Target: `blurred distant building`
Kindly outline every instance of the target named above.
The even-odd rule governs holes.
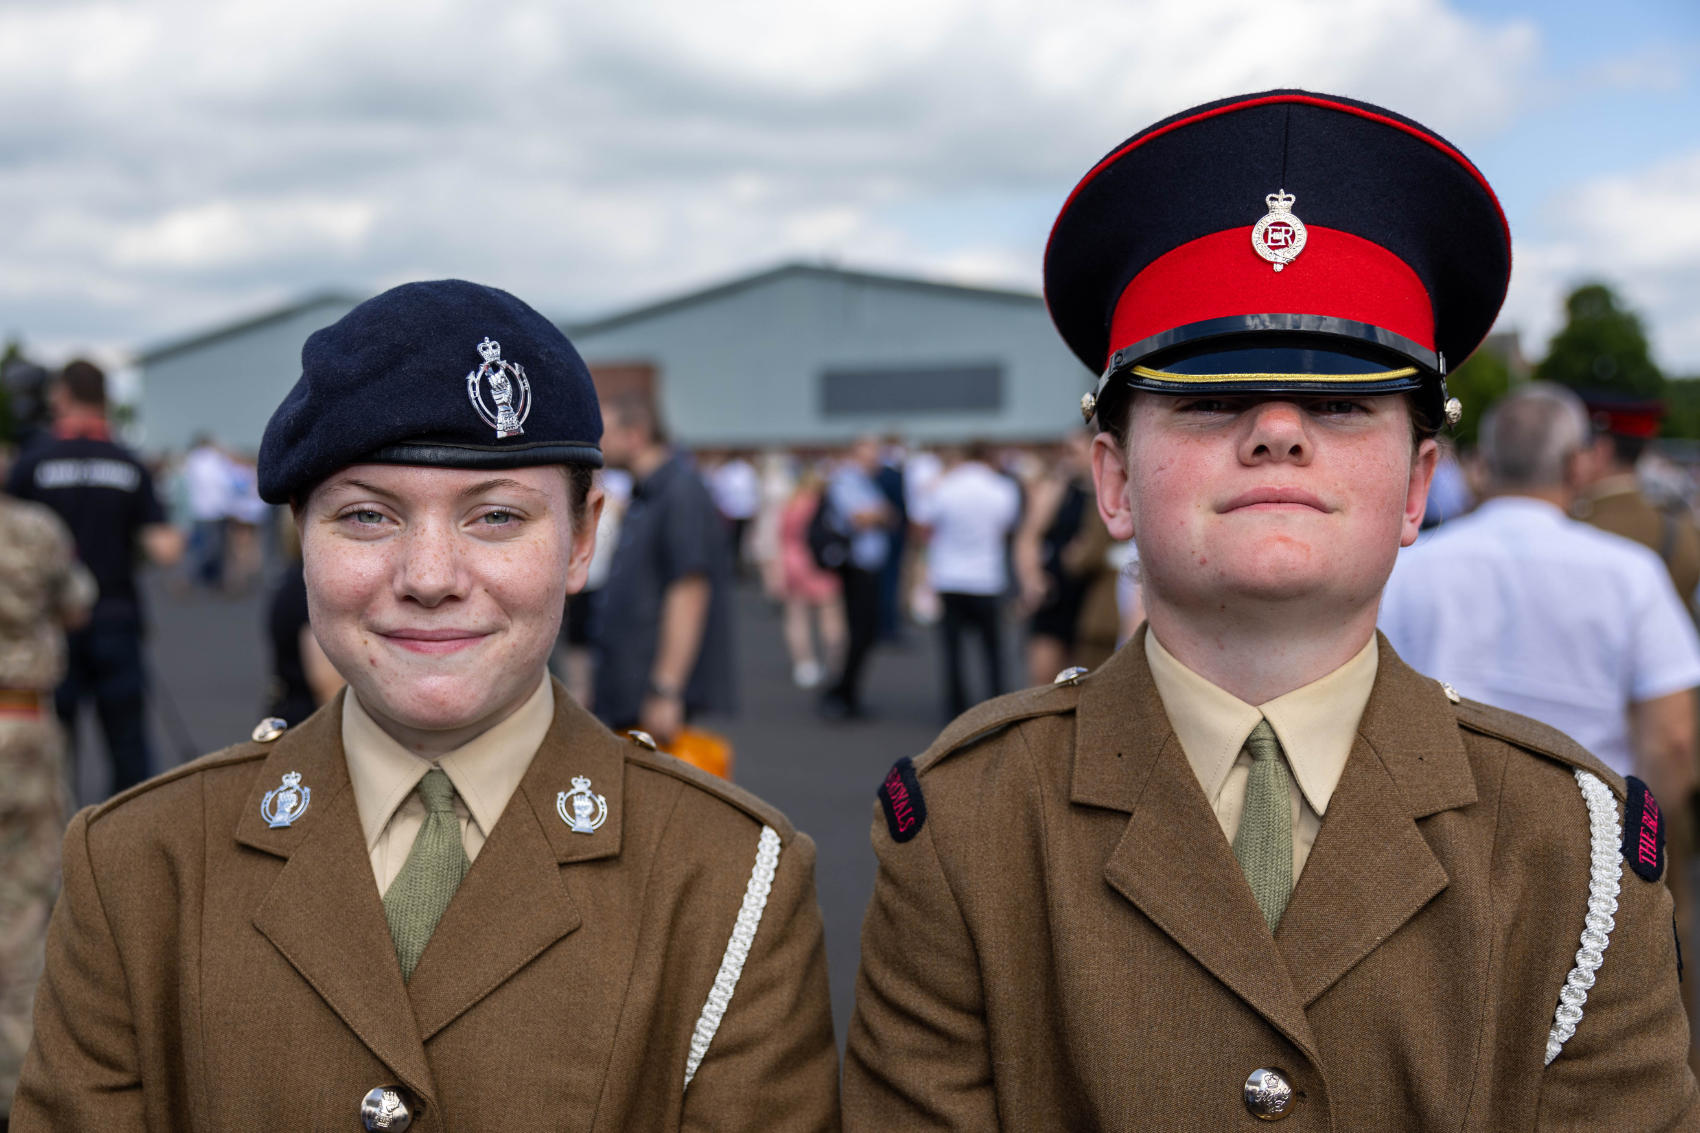
[[[139,446],[150,452],[186,449],[192,436],[203,431],[238,450],[257,450],[267,419],[300,375],[300,351],[308,334],[338,320],[365,297],[328,292],[316,294],[272,311],[139,351],[134,362],[140,374],[141,397],[137,436]]]
[[[1078,401],[1093,380],[1060,342],[1038,294],[955,285],[806,264],[791,264],[594,320],[562,324],[593,371],[602,398],[640,394],[655,397],[676,440],[693,448],[836,447],[863,433],[895,433],[921,443],[963,440],[1050,440],[1079,425]],[[150,450],[181,449],[201,430],[238,449],[257,449],[266,420],[298,376],[300,347],[309,333],[342,317],[362,297],[325,292],[267,313],[140,352],[142,443]]]
[[[738,448],[788,444],[831,448],[867,432],[896,433],[921,443],[971,439],[1051,440],[1080,425],[1078,398],[1091,387],[1092,378],[1063,346],[1037,294],[954,285],[805,264],[791,264],[594,321],[564,326],[594,372],[602,398],[642,392],[657,396],[668,424],[681,442],[697,448]]]

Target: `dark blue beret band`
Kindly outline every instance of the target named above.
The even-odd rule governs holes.
[[[337,322],[310,335],[302,349],[302,375],[268,422],[259,454],[259,492],[267,502],[284,503],[302,497],[326,477],[350,465],[369,462],[475,469],[500,469],[564,463],[601,467],[602,418],[590,373],[571,343],[554,324],[508,292],[457,279],[404,284],[362,303]]]

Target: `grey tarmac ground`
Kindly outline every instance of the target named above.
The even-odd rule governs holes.
[[[781,637],[779,613],[748,583],[739,592],[736,634],[742,708],[737,719],[703,722],[731,737],[736,749],[735,781],[781,808],[818,846],[817,880],[826,933],[835,1020],[841,1046],[850,1016],[861,918],[872,889],[875,864],[868,837],[875,791],[886,769],[897,758],[923,751],[943,723],[934,633],[911,626],[905,647],[879,646],[869,664],[865,698],[874,718],[868,721],[827,724],[815,716],[813,693],[794,688]],[[155,689],[150,708],[156,771],[246,738],[263,711],[268,661],[263,626],[264,596],[225,597],[199,590],[179,594],[157,576],[148,579],[151,627],[149,654]],[[79,745],[77,795],[84,803],[105,797],[105,768],[92,715],[85,710]],[[1006,672],[1023,672],[1013,655],[1017,635],[1011,625]]]

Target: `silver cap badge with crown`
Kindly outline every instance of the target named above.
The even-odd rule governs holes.
[[[500,343],[486,336],[476,347],[483,361],[466,379],[468,396],[479,416],[494,429],[498,439],[524,434],[523,425],[532,404],[529,383],[523,369],[518,364],[502,359]],[[489,389],[489,404],[485,400],[483,388],[486,384]]]

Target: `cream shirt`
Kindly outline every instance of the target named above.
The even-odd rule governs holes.
[[[533,758],[554,719],[552,685],[545,672],[535,692],[510,716],[459,748],[433,760],[412,753],[385,732],[365,710],[352,690],[344,697],[341,727],[346,759],[369,856],[380,894],[385,893],[403,866],[425,818],[424,804],[414,789],[431,767],[441,767],[456,789],[455,807],[468,859],[475,859]]]
[[[1240,823],[1252,759],[1241,749],[1260,719],[1268,719],[1282,747],[1291,770],[1295,882],[1302,871],[1352,747],[1378,669],[1378,648],[1374,637],[1347,663],[1319,680],[1254,707],[1208,681],[1178,662],[1149,631],[1144,639],[1147,660],[1160,697],[1183,750],[1230,844]]]

